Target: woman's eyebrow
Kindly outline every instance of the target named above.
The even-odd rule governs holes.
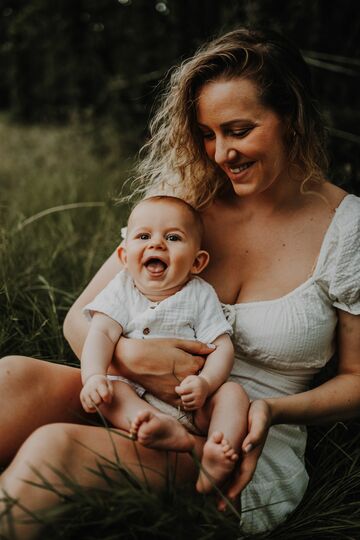
[[[254,123],[247,118],[237,118],[220,124],[220,127],[228,127],[238,123],[245,124]]]
[[[208,126],[205,125],[198,122],[197,124],[199,128],[204,129],[209,129]]]
[[[246,118],[236,118],[220,124],[221,129],[222,128],[226,128],[231,126],[235,124],[244,124],[255,123],[251,120]],[[198,123],[198,127],[202,129],[210,129],[208,126],[204,125],[205,124]]]

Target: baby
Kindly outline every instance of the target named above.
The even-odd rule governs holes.
[[[247,428],[248,398],[241,386],[227,380],[233,365],[233,348],[230,338],[231,328],[223,314],[220,303],[213,288],[197,275],[208,265],[209,254],[200,248],[203,228],[200,216],[189,204],[175,197],[158,196],[145,199],[135,207],[129,218],[125,242],[117,250],[124,268],[84,310],[92,319],[81,357],[81,371],[83,386],[80,397],[85,412],[95,412],[97,406],[115,428],[129,429],[132,437],[145,446],[153,448],[187,452],[194,447],[195,440],[193,434],[209,434],[203,450],[202,465],[196,485],[198,492],[210,492],[214,485],[221,485],[231,473],[236,463]],[[120,376],[107,374],[116,345],[121,335],[141,339],[176,337],[211,343],[214,350],[208,356],[200,374],[187,376],[175,389],[181,400],[181,408],[177,409],[157,398],[138,385]]]

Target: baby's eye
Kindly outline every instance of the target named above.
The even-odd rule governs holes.
[[[181,237],[179,235],[171,233],[166,236],[166,239],[172,242],[181,241]]]
[[[146,233],[142,233],[138,235],[138,238],[141,240],[146,240],[150,238],[150,234]]]

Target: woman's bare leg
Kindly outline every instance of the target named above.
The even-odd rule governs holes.
[[[13,457],[20,446],[35,429],[45,424],[56,422],[80,422],[86,417],[79,401],[79,395],[81,388],[80,370],[65,366],[42,361],[22,356],[8,356],[0,360],[0,399],[1,421],[0,454],[0,465],[6,465]]]
[[[34,471],[36,470],[59,489],[62,493],[66,493],[66,488],[60,485],[59,478],[49,466],[66,472],[81,485],[88,487],[105,486],[102,478],[88,471],[90,467],[96,469],[99,456],[116,462],[113,443],[115,443],[116,451],[123,464],[142,481],[145,481],[155,489],[161,489],[164,485],[164,481],[169,461],[166,453],[144,447],[128,439],[114,434],[111,442],[109,434],[104,428],[72,424],[51,424],[39,428],[26,440],[12,462],[1,477],[0,499],[4,493],[20,501],[22,505],[32,512],[52,507],[59,502],[59,497],[55,493],[29,485],[24,480],[39,482],[39,478]],[[29,516],[15,505],[13,511],[15,532],[17,540],[32,540],[40,531],[39,524],[22,524],[17,521]],[[177,455],[177,470],[181,472],[181,477],[177,479],[179,483],[194,482],[197,475],[196,468],[190,455],[185,453]],[[196,450],[201,455],[202,440],[197,438]],[[6,520],[3,518],[1,532],[6,535]],[[0,514],[4,507],[0,502]]]

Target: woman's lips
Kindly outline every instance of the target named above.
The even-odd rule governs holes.
[[[253,165],[254,162],[248,162],[241,165],[234,167],[228,167],[231,173],[236,174],[240,173],[246,170]]]

